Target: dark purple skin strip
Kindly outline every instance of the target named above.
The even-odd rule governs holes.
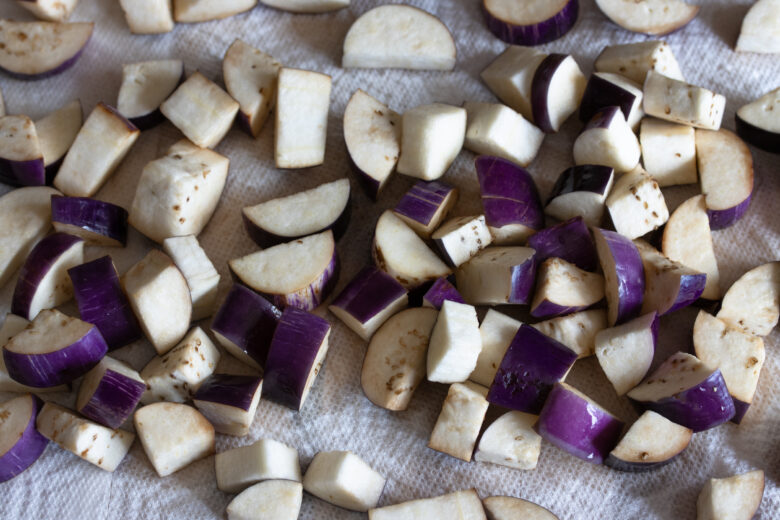
[[[676,459],[679,453],[665,460],[657,462],[647,463],[638,462],[620,459],[610,453],[604,460],[604,464],[618,471],[633,473],[640,473],[658,469],[670,463]]]
[[[46,174],[43,157],[25,161],[18,161],[0,158],[0,182],[14,186],[41,186],[46,184]]]
[[[402,215],[423,225],[428,225],[447,197],[455,188],[444,183],[436,181],[429,182],[418,182],[407,191],[393,210],[397,214]]]
[[[24,431],[20,439],[6,452],[0,455],[0,483],[5,482],[17,476],[33,464],[41,455],[47,446],[49,441],[37,431],[36,426],[37,415],[40,409],[41,403],[37,397],[29,393],[26,397],[31,400],[32,413]]]
[[[242,219],[246,230],[251,239],[258,245],[263,248],[269,248],[279,244],[291,241],[303,237],[299,236],[280,236],[265,230],[255,224],[242,212]],[[351,217],[351,209],[352,201],[350,196],[347,201],[346,205],[339,216],[334,222],[328,223],[325,227],[310,234],[314,234],[323,232],[329,229],[333,232],[334,240],[339,240],[345,233]]]
[[[334,247],[334,254],[330,262],[323,275],[325,282],[321,287],[317,288],[309,287],[309,294],[302,296],[297,295],[293,296],[263,293],[258,293],[269,300],[272,304],[281,309],[292,306],[300,308],[303,310],[311,310],[319,306],[325,301],[335,288],[337,284],[340,274],[340,263],[338,253]]]
[[[736,123],[736,131],[737,135],[750,144],[767,152],[775,154],[780,154],[780,134],[763,129],[748,122],[736,115],[735,117]]]
[[[531,315],[536,318],[541,319],[545,319],[570,314],[584,310],[592,306],[593,305],[577,306],[563,306],[545,299],[531,310]]]
[[[718,230],[726,228],[732,225],[746,213],[752,198],[752,194],[742,202],[736,206],[723,210],[715,210],[707,209],[707,214],[709,218],[709,222],[711,230]]]
[[[443,302],[448,300],[460,303],[466,303],[454,285],[445,277],[438,278],[423,296],[423,300],[428,303],[435,309],[440,310]]]
[[[608,129],[611,125],[615,118],[617,113],[621,110],[619,106],[610,106],[602,108],[596,112],[595,112],[582,131],[582,133],[594,129]]]
[[[589,122],[597,112],[607,107],[616,106],[622,111],[627,121],[636,98],[634,94],[611,82],[594,74],[589,79],[580,105],[579,116],[580,120],[584,123]]]
[[[259,389],[262,381],[262,377],[233,375],[223,374],[214,374],[203,383],[193,397],[193,400],[212,402],[237,408],[246,411],[250,409],[254,396]]]
[[[127,119],[141,131],[148,130],[162,123],[166,119],[158,107],[157,109],[145,115],[129,118]],[[170,96],[186,78],[183,67],[182,72],[178,84],[174,87],[173,91],[169,92]],[[243,122],[241,117],[239,117],[239,122]],[[243,116],[243,114],[239,112],[239,116]]]
[[[82,320],[95,325],[100,331],[111,351],[140,339],[143,335],[140,325],[122,289],[118,274],[110,256],[105,256],[72,268],[68,272],[74,287],[74,294]]]
[[[569,168],[560,174],[556,182],[548,199],[547,205],[555,198],[559,196],[574,192],[583,191],[587,191],[599,194],[605,194],[608,186],[613,175],[613,169],[607,166],[591,165],[582,165]]]
[[[490,387],[487,399],[490,403],[512,409],[534,414],[539,414],[553,386],[563,378],[577,358],[577,354],[567,347],[530,326],[524,324],[520,328],[510,344],[498,369],[494,380]]]
[[[140,130],[130,121],[121,114],[117,109],[102,102],[99,102],[95,109],[101,109],[111,114],[122,121],[126,126],[129,131],[134,132],[139,132]]]
[[[46,166],[45,167],[45,179],[46,185],[52,185],[53,181],[57,174],[64,160],[64,156]]]
[[[127,244],[127,226],[128,212],[123,208],[113,204],[95,199],[82,197],[69,197],[53,195],[52,200],[52,221],[79,227],[91,232],[105,236],[116,241],[123,246]]]
[[[483,196],[481,200],[487,224],[492,227],[499,228],[507,225],[520,224],[534,230],[541,229],[544,225],[544,216],[536,201],[520,201],[512,199]]]
[[[690,305],[694,302],[699,299],[704,290],[706,283],[706,273],[700,273],[696,274],[681,275],[676,299],[673,305],[662,314],[667,314],[675,311]]]
[[[389,305],[408,293],[393,277],[373,266],[369,265],[362,269],[333,301],[331,305],[342,309],[361,323],[365,323],[375,316]]]
[[[112,429],[117,429],[131,416],[146,389],[146,385],[144,383],[108,369],[104,374],[98,386],[86,404],[78,411],[84,416]]]
[[[530,46],[539,45],[553,41],[562,37],[575,25],[578,17],[579,7],[578,0],[570,0],[561,10],[552,17],[539,23],[528,25],[518,25],[510,21],[506,21],[491,13],[482,1],[481,5],[488,29],[498,38],[509,44]]]
[[[536,250],[536,261],[540,263],[549,258],[556,257],[567,261],[586,271],[595,271],[598,266],[598,259],[595,244],[589,230],[582,217],[576,217],[559,224],[537,232],[528,239],[528,246]]]
[[[643,263],[636,247],[629,239],[615,232],[602,229],[594,229],[594,233],[600,233],[607,243],[609,251],[615,265],[616,277],[619,286],[618,291],[618,305],[616,325],[626,322],[638,316],[641,310],[645,288],[645,280]],[[606,264],[602,262],[602,269]]]
[[[513,266],[511,269],[511,289],[508,304],[527,304],[531,302],[535,279],[536,267],[537,263],[533,256],[529,260],[520,265]]]
[[[17,79],[27,81],[35,81],[45,79],[59,74],[71,68],[78,60],[91,39],[91,34],[90,37],[78,51],[71,57],[52,69],[36,74],[26,74],[20,73],[1,67],[0,69],[10,76]]]
[[[548,105],[549,89],[552,80],[560,65],[567,57],[567,55],[559,54],[550,54],[541,62],[535,73],[532,81],[531,98],[532,113],[536,126],[546,133],[554,133],[555,131],[549,117]]]
[[[747,412],[749,408],[751,403],[744,402],[732,396],[733,401],[735,409],[735,414],[731,420],[733,422],[739,425]]]

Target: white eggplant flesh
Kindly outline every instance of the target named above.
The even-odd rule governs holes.
[[[620,108],[616,106],[610,106],[596,112],[583,131],[574,142],[573,154],[575,163],[579,165],[600,165],[612,167],[618,173],[632,170],[638,165],[641,155],[639,141],[626,121]]]
[[[385,485],[386,479],[358,456],[348,451],[318,452],[307,469],[303,479],[303,488],[309,493],[325,501],[343,508],[354,511],[365,512],[377,506]]]
[[[622,396],[641,382],[649,370],[655,355],[658,332],[658,315],[653,312],[634,319],[621,325],[600,331],[595,338],[595,353],[601,367],[607,378],[612,384],[617,394]]]
[[[749,520],[754,517],[760,506],[765,488],[765,476],[763,470],[756,470],[730,477],[710,479],[704,486],[697,499],[697,520]]]
[[[396,170],[402,174],[426,180],[434,180],[443,176],[462,149],[466,135],[467,113],[464,108],[438,103],[419,106],[404,112],[402,118],[401,151]]]
[[[668,463],[687,448],[690,443],[693,434],[692,430],[679,425],[652,411],[647,410],[631,426],[616,446],[610,453],[605,462],[609,466],[620,471],[637,472],[655,469]]]
[[[536,329],[568,347],[578,355],[578,359],[590,356],[595,354],[595,340],[596,334],[607,327],[607,312],[603,309],[592,309],[542,321],[532,325]]]
[[[739,108],[736,114],[736,131],[739,136],[752,145],[774,154],[780,153],[780,117],[778,113],[780,109],[780,86],[757,99]]]
[[[131,32],[135,34],[158,34],[173,31],[174,25],[171,0],[120,0],[120,5],[124,13],[126,21]]]
[[[651,35],[664,35],[680,29],[691,21],[698,13],[701,6],[688,4],[681,0],[640,0],[636,1],[616,0],[596,0],[599,9],[613,22],[623,28],[633,32]]]
[[[493,241],[492,236],[485,221],[485,215],[478,216],[456,217],[445,223],[430,236],[449,265],[456,268],[469,260]]]
[[[758,336],[768,336],[777,324],[780,317],[780,261],[775,261],[754,268],[742,275],[728,290],[725,294],[717,317],[732,326]]]
[[[651,40],[625,44],[606,46],[596,59],[594,66],[596,71],[616,73],[626,77],[640,85],[644,84],[647,74],[651,70],[673,79],[685,81],[683,74],[671,48],[666,42],[658,40]]]
[[[18,22],[4,18],[0,23],[0,69],[21,80],[39,80],[62,73],[76,63],[89,42],[94,28],[94,23],[72,23],[39,21],[29,22]]]
[[[242,437],[248,435],[254,419],[262,390],[262,379],[253,374],[239,375],[233,375],[229,374],[214,374],[201,384],[193,396],[193,402],[198,409],[214,427],[217,433]],[[234,371],[223,367],[223,371]]]
[[[602,275],[582,270],[575,265],[558,258],[549,258],[540,265],[537,274],[537,284],[533,300],[531,304],[531,315],[537,318],[546,318],[569,314],[583,310],[594,305],[604,299],[604,293],[605,281]]]
[[[536,266],[534,257],[535,250],[525,247],[491,247],[485,249],[456,271],[457,286],[465,301],[474,305],[523,304],[530,303],[535,279]]]
[[[0,483],[8,481],[20,474],[37,461],[48,445],[48,440],[36,430],[36,424],[37,415],[41,405],[38,398],[29,393],[0,403]]]
[[[488,388],[469,382],[463,384],[457,383],[451,385],[429,440],[428,447],[467,462],[471,461],[473,451],[489,404],[486,398]]]
[[[218,285],[220,280],[219,274],[194,235],[183,236],[166,238],[163,242],[163,249],[171,258],[184,277],[189,288],[192,304],[192,321],[197,321],[211,316],[215,311]]]
[[[435,497],[415,500],[370,510],[368,514],[369,520],[413,520],[426,518],[446,518],[450,520],[487,520],[479,495],[474,489],[467,489]]]
[[[82,106],[80,100],[75,100],[35,122],[35,127],[48,176],[49,170],[57,167],[58,163],[62,160],[74,142],[83,122]]]
[[[250,445],[231,449],[217,454],[215,458],[215,469],[218,489],[226,493],[239,493],[245,489],[259,482],[270,480],[286,480],[298,482],[302,480],[298,454],[296,449],[276,440],[265,438],[257,441]]]
[[[78,3],[78,0],[17,0],[17,4],[23,7],[35,15],[39,19],[52,22],[62,22],[67,21]]]
[[[669,218],[669,213],[664,196],[657,181],[646,172],[641,166],[637,167],[618,178],[611,193],[607,199],[606,204],[616,230],[621,234],[632,240],[653,231],[667,222]]]
[[[85,375],[78,392],[76,404],[76,410],[89,419],[110,428],[118,428],[132,415],[146,388],[146,384],[139,374],[128,365],[111,357],[106,356],[89,372]]]
[[[534,160],[542,144],[544,137],[544,133],[518,113],[507,106],[499,103],[465,102],[464,107],[467,112],[467,127],[464,147],[477,154],[496,156],[512,161],[521,166],[526,166]]]
[[[475,308],[471,305],[463,304],[447,300],[443,304],[431,336],[427,356],[427,376],[429,381],[444,383],[454,383],[466,381],[474,369],[482,346],[479,324]]]
[[[538,416],[517,411],[510,411],[501,416],[488,427],[482,435],[473,460],[480,462],[486,462],[522,470],[531,470],[536,468],[541,450],[541,444],[542,438],[534,431],[533,426],[538,418]]]
[[[558,517],[545,508],[534,503],[520,498],[505,496],[492,496],[483,499],[483,505],[487,514],[488,520],[514,520],[521,518],[528,520],[558,520]]]
[[[258,0],[173,0],[173,6],[174,20],[179,23],[195,23],[221,19],[245,12],[255,7]]]
[[[350,0],[260,0],[262,4],[281,10],[297,13],[310,13],[314,14],[328,12],[338,10],[346,7],[350,5]]]
[[[533,124],[533,112],[531,103],[532,83],[537,69],[546,56],[543,52],[531,47],[509,45],[506,50],[481,72],[481,78],[495,95],[505,104],[522,115],[527,120]]]
[[[571,55],[551,54],[544,59],[535,72],[532,84],[531,95],[532,122],[546,133],[553,133],[559,131],[564,122],[576,111],[580,104],[588,81]]]
[[[663,187],[696,183],[698,179],[698,173],[696,161],[696,151],[695,132],[692,127],[669,122],[653,118],[646,118],[641,121],[640,140],[643,166],[650,175]]]
[[[284,480],[272,480],[259,483],[243,491],[228,504],[226,512],[229,520],[298,520],[302,502],[303,488],[301,483]]]
[[[117,110],[142,130],[152,127],[164,119],[159,110],[162,103],[176,90],[184,76],[184,66],[181,60],[172,59],[150,61],[128,64],[122,67],[123,77],[118,96]]]
[[[736,44],[736,52],[772,53],[776,54],[780,53],[780,0],[758,0],[749,10],[742,22],[740,34]]]
[[[642,239],[634,241],[642,259],[645,275],[645,291],[643,302],[642,313],[646,314],[655,311],[660,316],[690,305],[700,297],[705,287],[707,275],[703,273],[671,260]]]
[[[474,371],[470,374],[469,379],[482,386],[489,387],[495,379],[495,375],[507,349],[522,323],[508,316],[493,309],[489,309],[480,326],[480,334],[482,342],[482,348],[479,354]]]
[[[651,70],[647,75],[643,88],[644,94],[643,108],[648,115],[672,122],[710,130],[719,130],[725,107],[726,99],[723,95],[715,93],[707,89],[670,78]]]

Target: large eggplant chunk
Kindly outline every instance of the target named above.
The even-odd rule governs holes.
[[[695,131],[693,127],[652,118],[644,118],[641,123],[640,134],[640,140],[643,166],[661,187],[696,183],[698,179],[696,159],[696,152]]]
[[[753,4],[743,19],[735,50],[739,52],[774,53],[780,53],[780,42],[777,37],[780,26],[778,20],[778,12],[780,5],[776,0],[759,0]]]
[[[551,54],[540,63],[534,74],[531,91],[531,106],[533,118],[533,123],[546,133],[553,133],[558,131],[566,120],[576,111],[580,104],[586,85],[586,79],[575,60],[570,55],[556,54]]]
[[[169,32],[173,30],[174,24],[171,0],[120,0],[120,5],[124,13],[126,21],[131,32],[135,34],[156,34]]]
[[[748,520],[754,517],[761,503],[765,487],[765,477],[762,469],[720,479],[712,478],[705,484],[697,499],[697,520],[719,520],[723,519]]]
[[[780,261],[774,261],[754,268],[742,275],[728,290],[724,296],[717,317],[732,326],[758,336],[768,336],[776,325],[780,316]]]
[[[617,232],[631,239],[635,239],[648,233],[663,225],[669,218],[669,212],[662,192],[659,185],[641,166],[637,167],[621,176],[617,181],[606,202],[612,221]]]
[[[710,90],[667,77],[660,73],[650,70],[644,82],[644,95],[643,108],[647,114],[664,120],[710,130],[719,130],[725,107],[726,100],[723,95],[715,93]]]
[[[444,383],[454,383],[466,381],[475,368],[482,346],[478,320],[475,308],[470,305],[449,301],[445,301],[440,312],[435,326],[431,334],[427,357],[427,376],[429,381]]]
[[[426,180],[434,180],[443,176],[462,149],[465,140],[467,121],[467,113],[464,108],[438,103],[415,107],[405,112],[402,117],[401,144],[401,153],[397,166],[397,171],[402,174]]]
[[[237,38],[227,50],[223,59],[223,77],[227,91],[239,104],[238,120],[244,129],[252,136],[257,138],[263,126],[275,105],[278,74],[282,65],[271,56]]]
[[[666,42],[658,40],[653,40],[606,46],[596,60],[594,66],[597,72],[608,72],[622,75],[640,85],[644,84],[648,72],[652,70],[676,80],[684,81],[683,74],[670,46]]]

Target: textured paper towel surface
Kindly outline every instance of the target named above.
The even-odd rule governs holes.
[[[352,21],[379,2],[357,0],[340,12],[314,16],[289,14],[262,7],[226,20],[196,25],[178,25],[171,34],[156,36],[131,36],[116,0],[81,0],[72,20],[95,20],[95,35],[77,66],[60,76],[37,82],[19,82],[0,76],[9,112],[38,118],[78,96],[88,113],[99,100],[115,105],[123,63],[159,58],[182,58],[190,72],[196,69],[221,82],[221,57],[236,36],[268,52],[288,66],[321,71],[334,77],[325,165],[308,170],[280,171],[273,167],[273,124],[267,124],[257,141],[234,128],[216,150],[232,160],[228,182],[216,213],[199,239],[222,275],[220,300],[230,286],[226,261],[256,249],[242,228],[239,208],[349,175],[355,192],[353,217],[345,238],[338,244],[344,267],[337,291],[368,261],[373,225],[380,212],[394,204],[413,181],[396,175],[377,204],[371,204],[349,172],[340,122],[347,99],[360,87],[400,112],[417,105],[437,101],[458,105],[467,100],[494,101],[478,74],[506,46],[486,30],[477,0],[425,0],[409,2],[438,15],[454,34],[459,54],[456,69],[451,73],[340,69],[341,43]],[[672,464],[651,473],[632,475],[585,463],[545,444],[536,471],[521,471],[480,463],[465,463],[425,447],[447,390],[446,385],[422,384],[405,413],[392,413],[374,406],[361,393],[359,378],[365,344],[331,315],[334,326],[327,362],[300,414],[262,400],[249,438],[217,437],[217,452],[267,436],[297,447],[304,469],[318,450],[352,450],[388,478],[381,505],[473,487],[482,495],[513,495],[540,503],[564,519],[694,519],[696,496],[706,480],[758,468],[766,470],[767,486],[758,519],[776,518],[780,509],[780,340],[777,329],[767,340],[767,358],[754,403],[741,426],[730,424],[694,436],[691,446]],[[0,518],[179,519],[221,518],[231,497],[216,489],[213,456],[163,479],[158,478],[137,441],[115,473],[106,473],[51,444],[35,465],[14,480],[0,485]],[[737,107],[780,85],[780,56],[734,53],[732,49],[750,1],[709,0],[691,25],[667,37],[688,80],[724,94],[729,99],[723,126],[733,130]],[[752,148],[756,169],[755,196],[747,216],[729,229],[713,233],[724,289],[750,267],[780,258],[780,168],[777,157]],[[582,0],[580,19],[567,37],[542,47],[547,52],[572,53],[587,75],[604,44],[645,40],[610,23],[589,0]],[[144,133],[98,197],[129,207],[142,167],[182,136],[172,125],[167,124]],[[573,117],[558,135],[547,136],[539,157],[530,167],[544,198],[560,172],[572,164],[571,145],[580,125]],[[628,422],[637,417],[627,400],[617,398],[594,358],[579,361],[567,380]],[[671,353],[690,348],[695,309],[687,309],[663,318],[656,365]],[[444,179],[463,190],[455,214],[474,214],[480,211],[472,153],[463,151]],[[153,244],[132,230],[127,250],[89,248],[89,259],[110,253],[123,273]],[[358,519],[366,515],[347,512],[306,495],[301,512],[302,519]],[[145,340],[114,353],[140,370],[154,354]],[[664,190],[671,209],[697,192],[695,186]],[[31,19],[25,10],[3,1],[0,16]],[[0,290],[0,312],[8,311],[14,280]]]

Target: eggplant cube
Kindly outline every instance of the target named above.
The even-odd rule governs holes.
[[[531,470],[536,468],[541,449],[542,438],[533,430],[533,425],[538,420],[537,416],[516,411],[511,411],[501,416],[486,429],[481,438],[473,460],[480,462],[487,462],[522,470]]]
[[[590,165],[580,165],[565,170],[558,178],[549,197],[545,211],[549,215],[562,221],[581,216],[589,226],[597,226],[601,223],[605,207],[605,201],[612,188],[614,177],[614,169],[608,166]]]
[[[576,217],[534,233],[528,240],[528,246],[536,250],[536,258],[538,262],[542,262],[549,258],[558,258],[575,265],[579,268],[586,271],[595,271],[598,266],[598,257],[593,239],[583,217]]]
[[[776,116],[775,108],[780,104],[780,86],[755,100],[738,108],[736,115],[736,132],[743,139],[752,145],[771,153],[779,153],[780,147],[780,122]]]
[[[54,186],[67,196],[91,197],[101,188],[125,157],[140,134],[140,130],[112,107],[99,103],[84,123],[69,150],[54,180]]]
[[[122,425],[133,413],[146,389],[146,384],[140,375],[128,365],[113,358],[106,356],[89,372],[85,376],[78,393],[76,408],[85,417],[110,428],[115,429]]]
[[[532,122],[546,133],[553,133],[559,131],[564,122],[576,111],[579,106],[586,87],[586,79],[575,60],[570,55],[558,54],[549,54],[539,65],[534,74],[531,91],[531,105],[533,116]]]
[[[645,280],[643,263],[637,248],[632,241],[619,233],[598,228],[593,228],[593,233],[601,266],[604,273],[605,283],[605,293],[608,310],[608,321],[611,326],[637,317],[641,311],[645,289]]]
[[[732,326],[758,336],[767,336],[777,324],[780,317],[780,261],[775,261],[754,268],[744,274],[729,288],[724,297],[717,317]]]
[[[521,114],[527,120],[533,123],[533,113],[531,103],[532,82],[537,69],[547,55],[532,47],[511,45],[485,69],[481,73],[481,77],[493,93],[504,103]]]
[[[749,520],[754,517],[761,503],[765,486],[765,479],[763,470],[753,471],[721,479],[710,479],[703,488],[697,500],[697,520]]]
[[[520,518],[525,518],[533,520],[558,520],[560,519],[548,510],[532,502],[515,497],[503,496],[493,496],[483,499],[483,505],[487,513],[490,520],[514,520]]]
[[[520,322],[493,309],[489,309],[480,326],[480,333],[482,341],[482,349],[477,360],[476,367],[468,379],[488,388],[493,381],[497,370],[505,353],[521,325]]]
[[[172,236],[198,235],[208,223],[216,207],[226,182],[230,159],[213,151],[197,147],[185,139],[172,146],[164,156],[148,163],[143,169],[129,213],[129,223],[149,238],[159,243]]]
[[[643,84],[649,71],[651,70],[673,79],[684,81],[683,75],[670,46],[666,42],[657,40],[607,46],[596,59],[594,66],[596,71],[620,74],[639,84]]]
[[[39,411],[36,423],[37,429],[42,435],[66,450],[70,452],[108,472],[113,472],[125,457],[135,439],[135,435],[123,430],[111,429],[81,418],[73,412],[58,405],[48,402]]]
[[[606,202],[616,230],[627,238],[634,239],[656,229],[669,220],[669,212],[663,195],[657,182],[647,173],[640,166],[619,178]]]
[[[318,452],[309,466],[303,479],[303,486],[306,491],[321,499],[338,506],[354,511],[365,512],[377,506],[386,481],[386,479],[358,456],[348,451]]]
[[[26,329],[30,322],[25,319],[8,312],[0,330],[0,392],[29,393],[68,392],[69,389],[67,385],[43,388],[32,387],[24,385],[14,380],[9,374],[2,353],[2,347],[6,345],[12,338]]]
[[[189,288],[192,302],[192,321],[196,321],[210,316],[214,313],[220,276],[193,234],[184,236],[166,238],[163,242],[163,249],[171,258],[182,273],[186,280]]]
[[[450,301],[444,301],[430,339],[427,361],[427,376],[429,381],[445,383],[453,383],[466,381],[475,368],[482,344],[476,311],[473,306]]]
[[[629,126],[634,132],[638,127],[643,116],[642,103],[643,96],[641,84],[636,83],[618,74],[606,72],[595,72],[588,81],[580,106],[579,116],[581,121],[586,122],[590,120],[596,112],[610,106],[619,106]]]
[[[455,287],[447,278],[441,277],[435,281],[423,296],[422,307],[429,307],[440,310],[444,301],[450,300],[459,303],[465,303],[462,297]]]
[[[620,108],[616,106],[610,106],[602,109],[594,114],[582,132],[575,141],[573,150],[574,160],[577,165],[602,165],[614,168],[616,172],[626,172],[632,170],[639,164],[641,153],[639,141],[626,121]]]
[[[0,436],[3,440],[0,450],[0,483],[8,481],[24,471],[38,459],[48,445],[48,440],[36,430],[36,418],[41,405],[37,397],[29,393],[0,403],[0,417],[4,417],[0,425]]]
[[[652,363],[655,353],[658,333],[658,317],[656,313],[652,312],[616,327],[603,330],[598,333],[595,338],[596,347],[595,352],[601,367],[617,393],[621,396],[639,384],[648,372]]]
[[[644,118],[641,123],[640,138],[643,165],[647,171],[658,183],[662,187],[697,183],[697,177],[695,130],[691,127],[652,118]]]
[[[544,133],[528,121],[521,115],[505,105],[496,103],[489,103],[467,102],[464,106],[467,112],[468,123],[465,140],[465,148],[475,153],[496,156],[512,161],[521,166],[526,166],[531,163],[536,156],[544,138]]]
[[[604,278],[601,274],[587,272],[568,262],[559,258],[548,258],[539,267],[537,275],[537,286],[531,306],[531,315],[537,318],[545,318],[569,314],[583,310],[596,304],[604,298]]]
[[[399,173],[426,180],[434,180],[442,177],[462,149],[466,132],[467,114],[465,109],[444,104],[436,103],[417,107],[404,112],[402,119],[402,133],[401,154],[396,168]]]
[[[79,0],[17,0],[17,4],[23,7],[34,14],[39,19],[52,22],[64,22],[70,17]]]
[[[621,440],[605,460],[605,464],[620,471],[639,472],[655,469],[669,463],[689,445],[693,434],[692,430],[679,425],[650,410],[644,412],[636,422],[632,424]]]
[[[258,406],[262,388],[262,379],[254,376],[215,374],[203,382],[193,396],[193,402],[199,410],[214,426],[216,431],[227,435],[242,436],[248,435]]]
[[[533,249],[525,247],[491,247],[483,250],[468,262],[462,265],[456,272],[457,285],[466,302],[475,305],[511,304],[526,304],[530,302],[535,278],[536,267]]]
[[[153,249],[146,256],[127,271],[122,279],[122,285],[144,332],[155,348],[159,356],[163,355],[175,346],[186,334],[191,320],[192,308],[190,290],[184,277],[169,257],[158,250]]]
[[[228,520],[298,520],[302,502],[303,488],[301,483],[283,480],[272,480],[259,483],[243,491],[230,502],[227,507]]]
[[[118,94],[117,109],[134,124],[142,130],[149,129],[165,120],[160,110],[160,106],[177,88],[184,77],[184,65],[182,61],[173,59],[148,61],[128,64],[123,65],[123,80]]]
[[[26,116],[9,115],[0,118],[0,182],[14,185],[29,186],[40,186],[46,184],[45,169],[45,160],[34,122]]]
[[[644,98],[643,107],[647,114],[664,120],[710,130],[719,130],[724,111],[726,98],[709,90],[667,77],[654,71],[649,71],[644,84]]]
[[[253,8],[257,5],[257,0],[173,0],[175,21],[179,23],[192,23],[203,22],[225,18],[247,11]]]
[[[194,408],[183,404],[173,403],[156,403],[139,408],[134,415],[134,424],[143,448],[154,468],[160,477],[164,477],[177,471],[200,459],[213,454],[215,450],[215,432],[213,426]]]
[[[422,238],[428,238],[435,229],[439,227],[441,223],[455,204],[458,198],[458,189],[439,181],[424,182],[420,180],[406,192],[392,212],[402,220]]]
[[[228,450],[217,454],[215,458],[215,469],[218,489],[226,493],[239,493],[245,489],[261,481],[274,480],[286,480],[301,482],[301,473],[298,454],[296,449],[273,439],[260,439],[253,444]]]
[[[83,238],[86,245],[125,247],[127,239],[127,226],[128,212],[123,208],[107,202],[89,198],[52,196],[51,205],[52,221],[55,231],[71,234]]]
[[[414,500],[370,510],[368,516],[370,520],[403,520],[429,518],[445,518],[453,520],[487,520],[480,498],[474,489],[459,491],[436,497]]]
[[[690,305],[700,297],[705,287],[707,275],[671,260],[642,240],[636,240],[635,243],[642,259],[645,275],[645,292],[643,300],[642,313],[644,314],[655,311],[660,316]]]
[[[131,32],[135,34],[156,34],[169,32],[173,30],[174,24],[172,13],[171,0],[120,0],[120,4]]]
[[[429,440],[428,447],[440,452],[447,454],[467,462],[471,461],[472,455],[476,441],[489,405],[486,399],[487,388],[468,382],[464,384],[456,383],[451,385]]]
[[[778,5],[777,0],[759,0],[753,4],[743,19],[739,36],[735,48],[736,52],[780,53],[780,42],[777,37],[780,30],[780,26],[777,19]]]
[[[200,327],[195,327],[178,345],[160,357],[154,357],[144,368],[141,372],[141,376],[146,383],[147,390],[142,399],[143,404],[147,404],[160,401],[173,402],[185,402],[190,399],[192,394],[214,371],[219,360],[220,355],[218,350]]]
[[[436,230],[431,237],[448,263],[453,267],[457,267],[466,262],[492,242],[492,237],[485,221],[485,215],[480,215],[475,217],[471,216],[453,218]]]
[[[607,312],[603,309],[593,309],[554,318],[531,325],[544,334],[567,346],[578,355],[578,359],[590,356],[595,354],[595,340],[596,334],[607,327]]]

